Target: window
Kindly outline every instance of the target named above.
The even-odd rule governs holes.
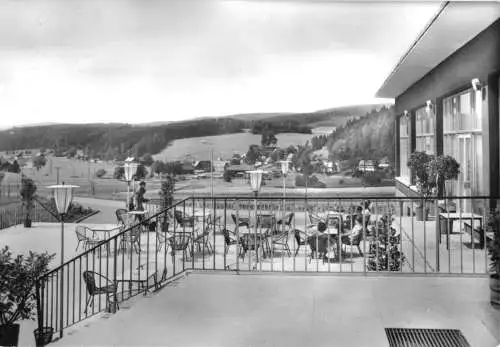
[[[415,123],[416,129],[416,150],[425,152],[429,154],[434,154],[435,150],[435,115],[433,109],[425,107],[422,107],[415,112],[416,119]]]
[[[453,182],[446,183],[446,194],[456,196],[461,196],[480,195],[482,188],[482,163],[483,159],[482,142],[482,127],[481,123],[482,111],[482,101],[481,92],[470,89],[443,99],[443,153],[454,157],[460,164],[460,172],[459,179]],[[472,206],[460,206],[465,210],[471,210]]]
[[[400,177],[406,178],[410,181],[410,170],[407,165],[411,148],[410,145],[410,116],[401,116],[400,119],[400,140],[399,138],[400,144]]]

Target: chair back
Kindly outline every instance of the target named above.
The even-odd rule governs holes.
[[[176,221],[180,226],[184,226],[184,217],[183,213],[179,210],[175,210],[174,212],[174,216]]]
[[[227,244],[231,244],[233,240],[231,237],[231,232],[227,229],[223,229],[222,231],[224,238],[225,243]]]
[[[306,244],[307,239],[306,238],[304,233],[297,229],[295,229],[294,232],[295,238],[298,245],[302,245]]]
[[[276,217],[273,215],[262,215],[258,216],[258,224],[260,227],[268,229],[272,232],[274,232],[276,228]]]
[[[97,289],[94,273],[93,271],[84,271],[83,274],[83,278],[86,285],[87,290],[89,294],[89,295],[93,295],[96,293]]]
[[[127,214],[128,211],[126,209],[120,208],[115,211],[116,217],[119,224],[125,224],[125,221],[123,217],[124,214]]]
[[[87,240],[87,236],[86,233],[87,227],[79,225],[81,226],[75,226],[75,230],[77,237],[78,241],[83,241]]]
[[[170,239],[170,243],[172,250],[176,251],[185,250],[188,246],[191,240],[191,234],[189,233],[175,233]]]
[[[287,226],[291,226],[294,216],[294,212],[292,212],[288,214],[287,217],[285,224]]]
[[[231,212],[231,216],[234,223],[237,227],[242,226],[249,226],[248,219],[249,218],[241,218],[241,216],[238,220],[239,223],[237,223],[237,218],[236,214],[232,213]]]

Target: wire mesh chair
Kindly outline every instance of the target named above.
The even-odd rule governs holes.
[[[135,249],[136,253],[140,253],[141,249],[140,243],[141,229],[139,225],[131,227],[126,225],[125,228],[130,228],[130,229],[122,234],[119,247],[119,250],[126,250],[129,245]]]
[[[109,310],[114,304],[118,310],[119,308],[117,301],[117,284],[106,277],[100,274],[93,271],[86,271],[83,273],[83,277],[89,296],[84,313],[87,313],[88,307],[93,305],[94,300],[94,296],[104,294],[106,295],[106,299]],[[99,287],[97,286],[96,281],[96,276],[99,280],[98,281],[100,284],[103,280],[106,285]],[[109,296],[113,295],[112,298]]]
[[[81,242],[85,251],[100,244],[105,241],[96,239],[92,238],[94,237],[88,236],[91,231],[88,227],[80,225],[75,227],[75,232],[77,236],[78,243],[76,248],[75,251],[77,251],[79,246]]]
[[[192,237],[191,233],[177,232],[172,235],[169,239],[169,244],[171,248],[171,253],[173,261],[175,260],[175,256],[177,252],[182,252],[184,260],[186,253],[189,253],[191,257],[193,256],[192,249],[191,244],[192,246]]]

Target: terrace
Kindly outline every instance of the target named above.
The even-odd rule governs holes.
[[[132,312],[141,312],[153,302],[162,303],[148,320],[164,313],[159,307],[172,304],[172,297],[181,296],[177,309],[195,304],[184,318],[194,317],[204,310],[200,301],[213,300],[214,317],[226,316],[223,299],[235,304],[245,297],[241,313],[233,316],[241,324],[250,323],[242,312],[255,312],[255,300],[269,295],[269,309],[258,309],[259,316],[274,317],[292,317],[292,297],[311,299],[305,288],[310,284],[313,294],[325,282],[332,291],[332,298],[338,298],[339,292],[354,291],[351,299],[366,307],[370,306],[371,293],[377,290],[386,293],[360,324],[371,326],[367,331],[390,325],[401,327],[444,327],[462,329],[469,341],[500,341],[497,330],[493,329],[500,317],[488,304],[487,283],[488,267],[487,234],[483,234],[484,242],[472,237],[465,225],[468,219],[458,217],[453,223],[453,230],[431,217],[426,221],[417,221],[413,214],[416,202],[408,198],[373,198],[369,214],[363,214],[363,228],[358,244],[337,236],[353,229],[349,221],[365,198],[261,198],[235,197],[192,198],[182,200],[162,212],[155,203],[149,204],[145,223],[137,224],[134,218],[125,218],[121,227],[114,213],[121,203],[111,202],[97,216],[79,224],[68,224],[65,241],[66,263],[61,267],[57,267],[39,280],[40,326],[52,326],[57,336],[67,330],[72,336],[65,334],[60,343],[85,344],[94,329],[107,329],[100,344],[120,344],[113,332],[133,317]],[[34,251],[43,234],[45,245],[40,248],[58,252],[60,229],[58,224],[45,223],[29,231],[19,226],[4,230],[5,242],[15,249],[30,246]],[[200,286],[212,286],[220,282],[219,297],[212,297],[204,292],[195,297],[191,292],[172,294],[176,289],[173,283],[193,289],[190,279],[177,281],[188,272],[207,272],[231,275],[242,274],[263,275],[255,277],[213,279],[208,275],[196,277]],[[108,280],[117,286],[110,294],[90,295],[83,275],[88,270],[105,277],[96,276],[96,287],[104,287]],[[472,309],[476,314],[463,319],[448,319],[444,317],[452,305],[447,299],[462,300],[467,297],[463,314]],[[87,235],[100,237],[103,243],[77,246],[78,240],[74,228],[87,225]],[[401,286],[412,288],[426,288],[422,296],[404,295],[397,304],[392,301],[390,293],[405,293]],[[333,315],[334,306],[343,312],[355,306],[351,300],[341,304],[326,301],[324,308]],[[397,306],[402,312],[401,320],[378,320],[380,316],[387,317]],[[249,286],[248,281],[256,281],[252,285],[259,294],[251,299],[240,288]],[[158,325],[144,323],[136,331],[158,328],[151,338],[162,334]],[[321,221],[326,223],[328,237],[317,234],[317,225]],[[309,333],[315,329],[326,338],[326,325],[317,327],[303,327]],[[189,335],[181,335],[175,337],[182,345],[189,344]],[[356,324],[351,320],[360,315],[353,314],[337,325]],[[486,223],[487,215],[480,215],[472,224]],[[242,335],[235,333],[227,341],[241,341]],[[489,199],[478,198],[476,202],[487,206]],[[412,313],[418,314],[421,320],[408,320]],[[276,329],[270,329],[268,339],[272,342]],[[290,327],[294,320],[284,319],[282,324]],[[271,281],[278,292],[268,292]],[[115,303],[119,306],[116,316],[109,313],[115,311]],[[283,313],[273,312],[276,304]],[[90,323],[93,329],[81,330]],[[325,276],[321,280],[309,274]],[[431,314],[429,310],[438,310],[440,314]],[[262,276],[273,272],[277,277]],[[248,343],[260,344],[259,338]],[[218,340],[212,340],[212,345],[220,345]],[[87,305],[92,296],[94,305]],[[315,316],[304,308],[306,315]],[[152,300],[142,300],[143,294]],[[106,229],[109,233],[94,232]],[[422,308],[417,304],[424,299]],[[347,277],[328,276],[342,274]],[[379,308],[387,304],[388,310]],[[104,323],[103,317],[111,318]]]

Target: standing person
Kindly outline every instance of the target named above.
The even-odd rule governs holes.
[[[146,193],[146,183],[143,181],[141,181],[139,190],[136,193],[136,211],[144,211],[144,203],[150,201],[144,197]],[[141,222],[144,220],[144,215],[137,215],[137,219]]]

